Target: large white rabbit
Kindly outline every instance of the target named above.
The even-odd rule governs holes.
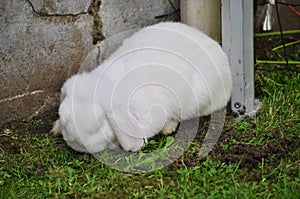
[[[92,71],[75,75],[66,81],[62,88],[61,103],[59,110],[59,118],[51,131],[55,133],[61,132],[68,145],[78,151],[92,153],[100,152],[106,148],[113,148],[119,145],[127,151],[137,151],[142,147],[146,139],[160,132],[167,135],[176,129],[178,122],[192,118],[210,114],[226,105],[230,98],[232,86],[232,81],[229,63],[226,55],[218,44],[199,30],[180,23],[165,22],[144,28],[134,34],[123,42],[122,46],[118,49],[102,64]]]

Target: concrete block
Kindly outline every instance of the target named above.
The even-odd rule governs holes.
[[[168,0],[153,0],[149,1],[145,0],[132,0],[128,1],[116,0],[103,0],[100,11],[101,13],[103,24],[103,34],[107,38],[123,31],[138,28],[157,23],[160,21],[167,21],[174,20],[178,19],[176,15],[169,15],[168,17],[158,18],[156,17],[163,15],[172,13],[174,10],[170,4]],[[179,9],[179,0],[171,0],[175,6]]]
[[[72,15],[76,15],[82,13],[87,12],[92,0],[72,0],[74,1],[66,0],[30,0],[29,2],[31,3],[36,12],[47,15],[68,15],[68,14]]]
[[[178,16],[174,14],[159,18],[157,16],[170,13],[174,11],[168,0],[133,0],[129,1],[119,0],[2,0],[0,4],[0,126],[10,121],[23,119],[50,110],[57,111],[60,88],[66,79],[77,72],[80,67],[81,63],[86,63],[82,70],[89,70],[97,66],[102,60],[106,58],[121,44],[122,40],[133,33],[135,29],[165,20],[178,20]],[[175,6],[179,7],[179,0],[173,0]],[[93,55],[86,59],[86,55]],[[119,38],[119,34],[124,35]]]
[[[0,1],[1,13],[0,25],[1,29],[0,38],[0,119],[0,125],[9,121],[27,117],[38,112],[45,102],[45,100],[56,95],[65,79],[76,72],[82,59],[85,55],[92,47],[92,36],[90,33],[93,28],[93,16],[85,14],[81,14],[74,16],[65,15],[57,16],[51,16],[41,15],[35,12],[33,6],[29,1],[11,0]]]

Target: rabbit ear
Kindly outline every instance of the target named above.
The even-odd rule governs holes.
[[[137,151],[141,149],[141,148],[144,144],[144,140],[146,139],[146,135],[143,128],[140,127],[138,123],[137,119],[132,117],[127,110],[121,106],[114,109],[113,113],[111,113],[107,114],[108,117],[112,128],[118,141],[124,150],[129,151]]]

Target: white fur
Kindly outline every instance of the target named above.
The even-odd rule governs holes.
[[[91,72],[78,74],[67,80],[62,89],[61,104],[59,110],[60,119],[56,123],[54,131],[60,131],[68,145],[78,151],[93,153],[102,151],[106,148],[114,148],[117,142],[127,151],[138,151],[143,145],[145,140],[161,131],[165,134],[169,134],[176,128],[176,124],[180,121],[209,114],[225,106],[230,98],[232,83],[230,69],[227,57],[218,44],[199,30],[180,23],[166,22],[143,28],[132,36],[124,41],[122,46],[107,60]]]

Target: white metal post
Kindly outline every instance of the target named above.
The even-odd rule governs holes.
[[[253,1],[249,0],[222,0],[222,45],[224,50],[229,56],[233,78],[233,88],[231,102],[232,110],[240,115],[251,115],[255,112],[254,99],[254,63],[253,30]]]

